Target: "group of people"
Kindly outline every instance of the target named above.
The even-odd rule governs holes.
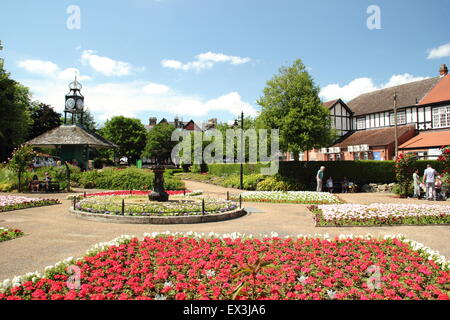
[[[446,197],[445,191],[442,190],[442,184],[443,186],[442,178],[439,174],[431,165],[427,165],[427,169],[425,169],[424,174],[422,179],[420,179],[419,172],[417,168],[413,174],[414,197],[420,199],[422,189],[425,193],[425,199],[434,201],[447,198]]]
[[[32,178],[30,185],[31,191],[32,192],[39,192],[41,187],[41,182],[36,174]],[[48,192],[49,190],[49,188],[52,178],[48,172],[45,172],[45,176],[44,180],[45,186],[45,191]]]
[[[317,185],[316,191],[318,192],[322,192],[323,187],[323,183],[325,168],[326,167],[322,166],[317,173],[316,177]],[[341,183],[341,192],[346,194],[351,186],[351,184],[347,178],[348,177],[344,177],[343,181]],[[334,192],[334,182],[331,176],[326,180],[326,186],[329,192],[332,193]]]

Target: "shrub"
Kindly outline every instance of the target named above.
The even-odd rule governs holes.
[[[263,180],[258,183],[256,190],[261,191],[302,191],[307,189],[306,186],[293,180],[293,179],[284,178],[278,175],[272,176],[267,177]]]
[[[234,175],[239,174],[240,170],[240,164],[236,164],[212,164],[208,165],[207,169],[210,174],[217,176],[222,176],[222,177]],[[262,168],[269,166],[269,164],[265,163],[259,163],[255,164],[244,164],[243,169],[244,175],[256,174],[260,174]]]
[[[153,188],[154,175],[151,171],[134,168],[122,169],[111,169],[98,170],[94,170],[82,173],[80,176],[79,183],[85,188],[92,188],[116,190],[149,190]],[[184,185],[182,181],[172,176],[170,172],[169,172],[164,175],[165,181],[165,188],[168,190],[177,190],[184,189]]]
[[[409,154],[404,155],[402,154],[396,158],[395,168],[396,180],[398,184],[398,191],[401,196],[405,197],[409,194],[411,182],[411,178],[415,168],[416,168],[414,156],[415,155]]]
[[[243,178],[243,186],[244,190],[256,190],[257,185],[260,181],[264,180],[264,176],[260,174],[251,174],[249,175],[245,175]],[[240,175],[233,175],[228,177],[220,184],[226,187],[240,188]]]

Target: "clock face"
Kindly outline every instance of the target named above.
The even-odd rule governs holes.
[[[84,106],[84,104],[82,100],[80,98],[76,103],[77,109],[82,110]]]
[[[75,100],[72,98],[71,98],[67,100],[66,103],[66,108],[70,110],[72,110],[75,106]]]

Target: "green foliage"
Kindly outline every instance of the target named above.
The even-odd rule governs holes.
[[[401,154],[396,158],[395,165],[395,175],[399,188],[399,192],[400,196],[406,196],[409,194],[412,176],[414,171],[416,168],[416,162],[414,154]]]
[[[171,136],[176,127],[164,122],[157,125],[150,130],[147,136],[147,141],[146,145],[142,154],[143,157],[151,158],[155,158],[159,164],[166,159],[170,159],[172,150],[178,142],[174,141],[171,141]]]
[[[147,131],[139,119],[134,119],[121,116],[116,116],[106,122],[104,127],[99,131],[103,136],[110,141],[118,145],[118,152],[120,156],[127,156],[129,164],[133,164],[136,160],[140,158],[146,144],[147,135]]]
[[[18,180],[18,187],[19,193],[21,190],[21,182],[22,182],[21,178],[23,174],[28,167],[35,155],[36,154],[31,146],[23,146],[18,149],[14,150],[12,157],[8,163],[8,168],[17,174]]]
[[[245,175],[243,178],[243,186],[244,190],[256,190],[257,185],[261,181],[265,179],[263,175],[259,174],[251,174],[249,175]],[[225,187],[240,188],[240,175],[231,175],[226,178],[221,184],[221,185]]]
[[[311,77],[308,73],[302,61],[298,59],[290,66],[281,67],[278,74],[268,81],[264,90],[264,96],[260,98],[257,102],[262,108],[258,121],[267,128],[280,130],[280,148],[284,151],[291,151],[296,154],[299,152],[327,146],[332,142],[334,138],[330,120],[329,110],[323,106],[319,96],[319,87],[315,85]]]
[[[9,78],[9,74],[2,68],[0,68],[0,144],[0,161],[5,161],[8,156],[13,150],[17,146],[24,142],[28,135],[28,130],[30,119],[27,108],[30,104],[31,96],[28,89],[17,82]]]
[[[218,176],[224,177],[232,175],[239,174],[240,172],[240,164],[209,164],[208,167],[208,172],[213,175]],[[261,172],[261,168],[267,167],[270,165],[266,163],[258,163],[256,164],[244,164],[243,169],[244,175],[254,174],[258,174]]]
[[[264,179],[257,184],[256,190],[261,191],[303,191],[307,190],[306,186],[291,179],[290,179],[277,175],[275,176],[269,176]]]
[[[38,136],[59,126],[62,124],[61,118],[61,114],[56,112],[51,106],[37,101],[34,101],[27,109],[31,119],[31,123],[28,134],[28,139],[30,140]]]
[[[121,169],[109,168],[102,170],[94,170],[81,173],[80,177],[78,181],[81,186],[85,188],[92,188],[112,190],[149,190],[153,188],[154,174],[148,170],[133,168]],[[165,173],[164,177],[165,183],[165,188],[168,190],[180,190],[184,189],[184,185],[182,181],[172,176],[171,173]]]

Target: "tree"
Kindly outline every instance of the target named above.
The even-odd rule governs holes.
[[[31,146],[23,146],[18,149],[15,149],[11,159],[8,164],[8,168],[13,171],[17,173],[18,177],[18,191],[21,192],[21,177],[35,156],[36,155]]]
[[[331,125],[329,110],[323,106],[319,97],[319,87],[315,85],[311,77],[308,73],[302,61],[298,59],[290,66],[284,66],[279,69],[279,74],[275,75],[271,80],[267,81],[263,96],[257,102],[262,108],[258,121],[266,128],[276,129],[280,129],[280,148],[284,151],[289,151],[293,152],[297,161],[299,152],[327,146],[332,142],[334,137]]]
[[[129,164],[135,163],[136,160],[140,158],[146,144],[147,136],[147,131],[139,119],[128,118],[121,116],[116,116],[105,122],[105,127],[101,129],[101,134],[107,139],[119,146],[118,153],[122,156],[127,156]]]
[[[412,185],[412,177],[414,170],[416,167],[416,159],[415,155],[411,154],[401,154],[396,157],[395,162],[395,169],[396,179],[398,183],[399,187],[399,192],[401,197],[407,197],[411,193]]]
[[[147,143],[143,152],[142,156],[149,158],[156,158],[157,162],[160,163],[163,161],[171,158],[171,153],[177,142],[171,141],[171,137],[175,127],[167,123],[160,123],[151,129],[148,134],[147,139]]]
[[[28,89],[19,83],[11,79],[3,67],[3,63],[0,63],[0,161],[4,161],[16,146],[17,146],[24,142],[27,137],[30,120],[29,116],[27,112],[27,108],[30,104],[31,96]]]
[[[32,139],[48,131],[60,126],[62,124],[61,119],[61,114],[56,112],[50,105],[45,104],[38,101],[35,101],[27,108],[31,118],[31,123],[28,134],[28,139]]]

